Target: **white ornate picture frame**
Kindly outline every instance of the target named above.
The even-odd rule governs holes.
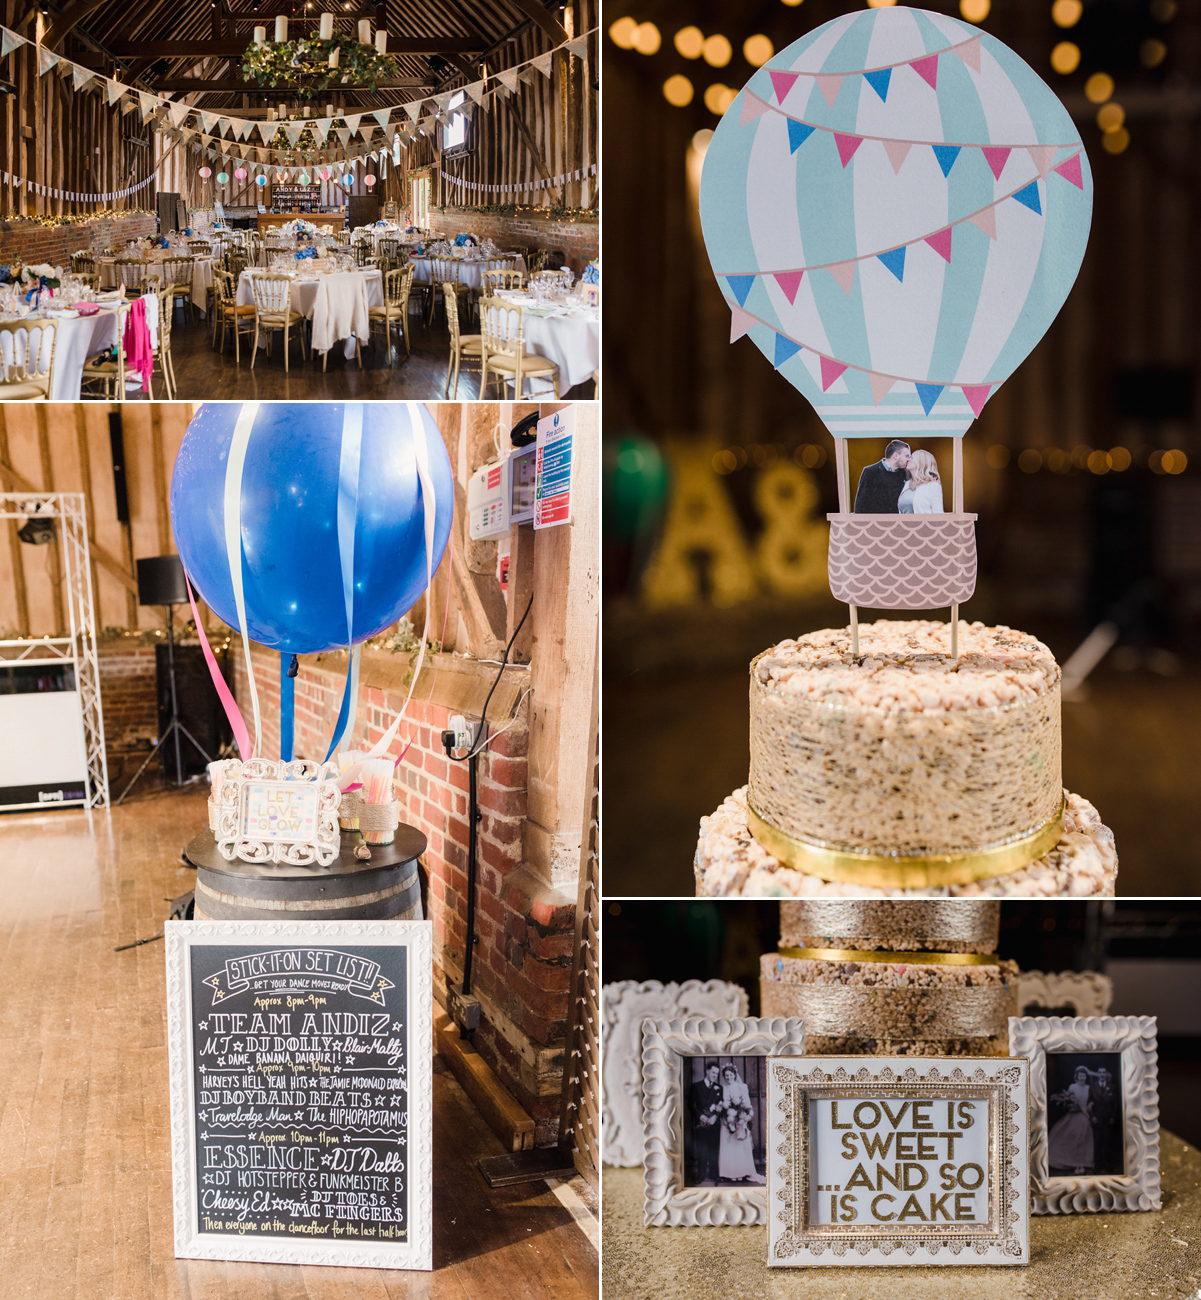
[[[1076,1017],[1105,1016],[1109,1011],[1113,995],[1113,982],[1108,976],[1094,971],[1045,973],[1038,971],[1023,971],[1019,973],[1017,1005],[1020,1015],[1026,1018],[1028,1006],[1040,1007],[1044,1016],[1049,1009],[1071,1006]]]
[[[1031,1106],[1030,1168],[1034,1214],[1059,1214],[1107,1211],[1143,1211],[1161,1209],[1156,1017],[1016,1017],[1009,1020],[1010,1054],[1029,1058]],[[1123,1173],[1051,1176],[1047,1054],[1086,1055],[1093,1053],[1120,1053],[1121,1062],[1120,1084]]]
[[[432,1058],[433,1054],[432,923],[415,921],[167,921],[166,950],[171,1143],[175,1257],[416,1270],[432,1270]],[[355,1078],[357,1095],[334,1093],[327,1086],[338,1069]],[[200,1222],[204,1214],[230,1216],[218,1225]],[[294,1063],[311,1053],[312,1072]],[[272,1073],[264,1088],[248,1077]],[[198,1098],[197,1079],[214,1091]],[[211,1100],[225,1076],[219,1107]],[[269,1198],[239,1207],[240,1198]],[[373,1185],[364,1200],[363,1174]],[[275,1058],[288,1058],[289,1077]],[[210,1185],[211,1169],[224,1175]]]
[[[746,1017],[749,997],[741,986],[721,980],[702,981],[693,979],[682,983],[626,980],[603,985],[602,1060],[603,1110],[603,1161],[618,1168],[643,1164],[644,1139],[641,1064],[641,1028],[644,1017],[673,1018],[689,1016],[732,1019]]]
[[[773,1139],[769,1169],[768,1265],[774,1267],[897,1265],[1022,1265],[1029,1261],[1029,1215],[1027,1062],[1012,1059],[810,1057],[769,1062],[769,1109]],[[845,1182],[838,1179],[853,1160],[854,1167]]]
[[[242,762],[232,761],[227,766],[216,806],[214,836],[219,851],[227,861],[236,859],[253,863],[282,862],[300,866],[316,862],[326,867],[337,859],[341,846],[338,810],[341,798],[334,766],[306,760],[287,762],[265,759],[253,759]],[[272,825],[267,817],[255,818],[256,808],[277,796],[295,815]]]
[[[804,1049],[804,1023],[796,1017],[715,1019],[696,1018],[646,1019],[642,1021],[642,1080],[645,1123],[645,1186],[644,1221],[647,1226],[751,1225],[764,1222],[767,1208],[766,1185],[685,1186],[687,1059],[694,1057],[745,1057],[802,1056]],[[766,1136],[768,1166],[772,1158],[771,1124],[766,1108],[761,1118]]]

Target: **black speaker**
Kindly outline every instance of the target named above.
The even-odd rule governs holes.
[[[179,721],[209,756],[215,757],[230,737],[230,728],[214,686],[200,645],[173,645],[173,656],[168,655],[168,646],[161,641],[156,645],[157,695],[159,735],[165,735],[172,716],[170,670],[173,657]],[[184,739],[180,743],[180,767],[177,771],[174,744],[162,744],[159,754],[165,776],[172,781],[181,781],[206,770],[206,758]],[[222,672],[226,671],[228,652],[216,651],[216,657]]]
[[[129,512],[126,482],[122,418],[120,412],[110,412],[109,417],[110,447],[113,469],[117,519],[122,523],[129,523]]]
[[[160,605],[187,604],[189,598],[183,566],[177,554],[136,560],[139,601],[140,605]]]

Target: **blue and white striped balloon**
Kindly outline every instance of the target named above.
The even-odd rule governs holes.
[[[961,436],[991,395],[1039,341],[1067,297],[1083,258],[1091,218],[1092,177],[1079,135],[1060,100],[1029,66],[997,39],[946,15],[897,6],[847,14],[812,31],[757,70],[719,123],[705,156],[700,193],[701,222],[711,263],[732,312],[731,341],[745,332],[813,406],[835,437]]]

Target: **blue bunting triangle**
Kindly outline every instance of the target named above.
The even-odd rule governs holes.
[[[903,281],[906,248],[903,246],[877,255],[879,259],[899,281]]]
[[[962,147],[955,145],[937,144],[932,146],[935,155],[944,176],[947,177]]]
[[[795,152],[814,130],[812,126],[790,118],[788,122],[788,135],[791,154]]]
[[[1041,205],[1036,180],[1032,182],[1014,194],[1013,198],[1037,214],[1041,215]]]
[[[744,306],[755,279],[753,275],[726,276],[731,289],[736,297],[739,306]]]
[[[775,339],[775,350],[773,364],[777,368],[801,350],[801,345],[789,338],[777,333]]]
[[[863,73],[865,78],[878,95],[882,101],[886,101],[892,69],[887,68]]]
[[[928,415],[941,394],[944,386],[936,384],[915,383],[916,389],[926,415]]]

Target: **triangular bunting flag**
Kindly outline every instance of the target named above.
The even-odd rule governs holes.
[[[497,75],[501,83],[510,91],[516,91],[518,83],[518,72],[514,69],[500,70]]]
[[[1008,147],[987,147],[982,147],[982,152],[993,174],[995,179],[999,180],[1011,151]]]
[[[776,96],[778,103],[782,104],[798,78],[799,74],[787,71],[769,70],[769,74]]]
[[[775,348],[773,360],[773,366],[778,369],[783,363],[801,351],[801,345],[786,336],[777,333],[775,339]]]
[[[879,254],[878,258],[895,277],[899,281],[903,281],[906,247],[902,246]]]
[[[202,111],[198,111],[198,115],[203,131],[207,134],[211,134],[217,119],[217,115]]]
[[[832,107],[837,97],[844,78],[842,74],[816,74],[815,80],[828,105]]]
[[[914,383],[926,416],[928,415],[941,394],[944,385],[923,383]]]
[[[826,268],[846,294],[850,294],[853,286],[855,266],[855,261],[848,261],[829,266]]]
[[[788,132],[790,152],[794,154],[800,146],[813,133],[814,127],[790,118],[788,122]]]
[[[740,307],[744,306],[755,279],[754,275],[740,275],[726,277],[732,291]]]
[[[285,133],[294,147],[297,143],[305,128],[303,123],[296,123],[288,122],[285,127]]]
[[[774,278],[784,292],[790,304],[794,304],[796,296],[804,274],[803,270],[774,273]]]
[[[980,72],[980,38],[978,36],[958,47],[954,48],[953,52],[959,56],[966,65],[976,72]]]
[[[1045,178],[1050,170],[1054,161],[1055,155],[1058,151],[1058,146],[1040,146],[1029,146],[1027,150],[1038,172],[1039,178]]]
[[[1062,176],[1079,189],[1083,189],[1082,171],[1079,154],[1075,154],[1053,169],[1055,173]]]
[[[823,391],[828,391],[829,387],[847,370],[847,365],[823,356],[820,360],[821,383]]]
[[[894,174],[898,174],[912,146],[912,142],[900,140],[885,140],[884,146],[888,159],[894,171]]]
[[[14,50],[28,43],[26,39],[5,28],[0,28],[0,57],[5,57]]]
[[[60,56],[47,49],[43,46],[37,46],[38,69],[39,75],[44,75],[57,65],[61,61]]]
[[[892,68],[887,68],[863,73],[866,80],[882,101],[886,101],[891,75]]]
[[[979,416],[990,394],[991,385],[986,385],[961,386],[961,390],[968,402],[975,416]]]
[[[1015,193],[1012,197],[1021,204],[1037,214],[1041,215],[1042,211],[1038,190],[1038,181],[1033,181]]]
[[[264,143],[269,143],[275,133],[276,125],[274,122],[268,122],[264,120],[257,123],[257,128],[260,136]]]
[[[338,128],[335,133],[342,141],[344,147],[348,147],[352,132],[349,128]]]
[[[445,112],[448,107],[453,92],[448,91],[432,97],[440,113]],[[502,73],[500,75],[505,85],[510,84],[506,79],[510,74],[508,73]],[[516,72],[511,74],[514,78],[513,82],[512,89],[516,89]]]
[[[937,89],[938,55],[934,54],[914,61],[910,64],[911,68],[929,84],[933,89]]]
[[[385,127],[389,124],[390,117],[392,112],[391,108],[384,108],[386,109],[376,110],[373,114],[380,126]]]
[[[996,223],[995,206],[991,205],[981,211],[968,217],[967,220],[991,238],[996,239]]]
[[[961,146],[942,144],[935,144],[932,148],[944,177],[948,176],[961,150]]]
[[[746,88],[743,93],[743,101],[740,116],[740,126],[756,119],[769,109],[769,104]]]
[[[553,62],[553,52],[548,52],[537,56],[531,60],[533,66],[546,77],[552,76]]]
[[[862,137],[835,132],[834,137],[842,166],[845,168],[862,142]]]
[[[142,120],[144,121],[153,114],[157,106],[156,98],[147,93],[139,91],[138,96]]]
[[[477,103],[482,103],[485,92],[485,82],[481,80],[468,84],[465,88],[468,97]],[[421,105],[419,101],[416,105],[406,105],[406,110],[415,121],[420,113]]]
[[[869,371],[869,382],[874,406],[878,406],[883,397],[891,391],[897,381],[892,378]]]
[[[93,75],[90,70],[79,65],[71,64],[71,72],[74,90],[78,90],[92,79]]]
[[[566,47],[571,54],[582,60],[586,57],[587,45],[586,37],[580,37],[567,43]]]
[[[952,233],[952,226],[928,237],[924,241],[930,246],[947,262],[951,263]]]
[[[352,133],[358,130],[360,125],[361,120],[364,115],[362,112],[357,114],[349,114],[345,115],[344,119]]]
[[[120,83],[109,79],[106,85],[106,97],[108,105],[111,106],[125,93],[126,87]]]

